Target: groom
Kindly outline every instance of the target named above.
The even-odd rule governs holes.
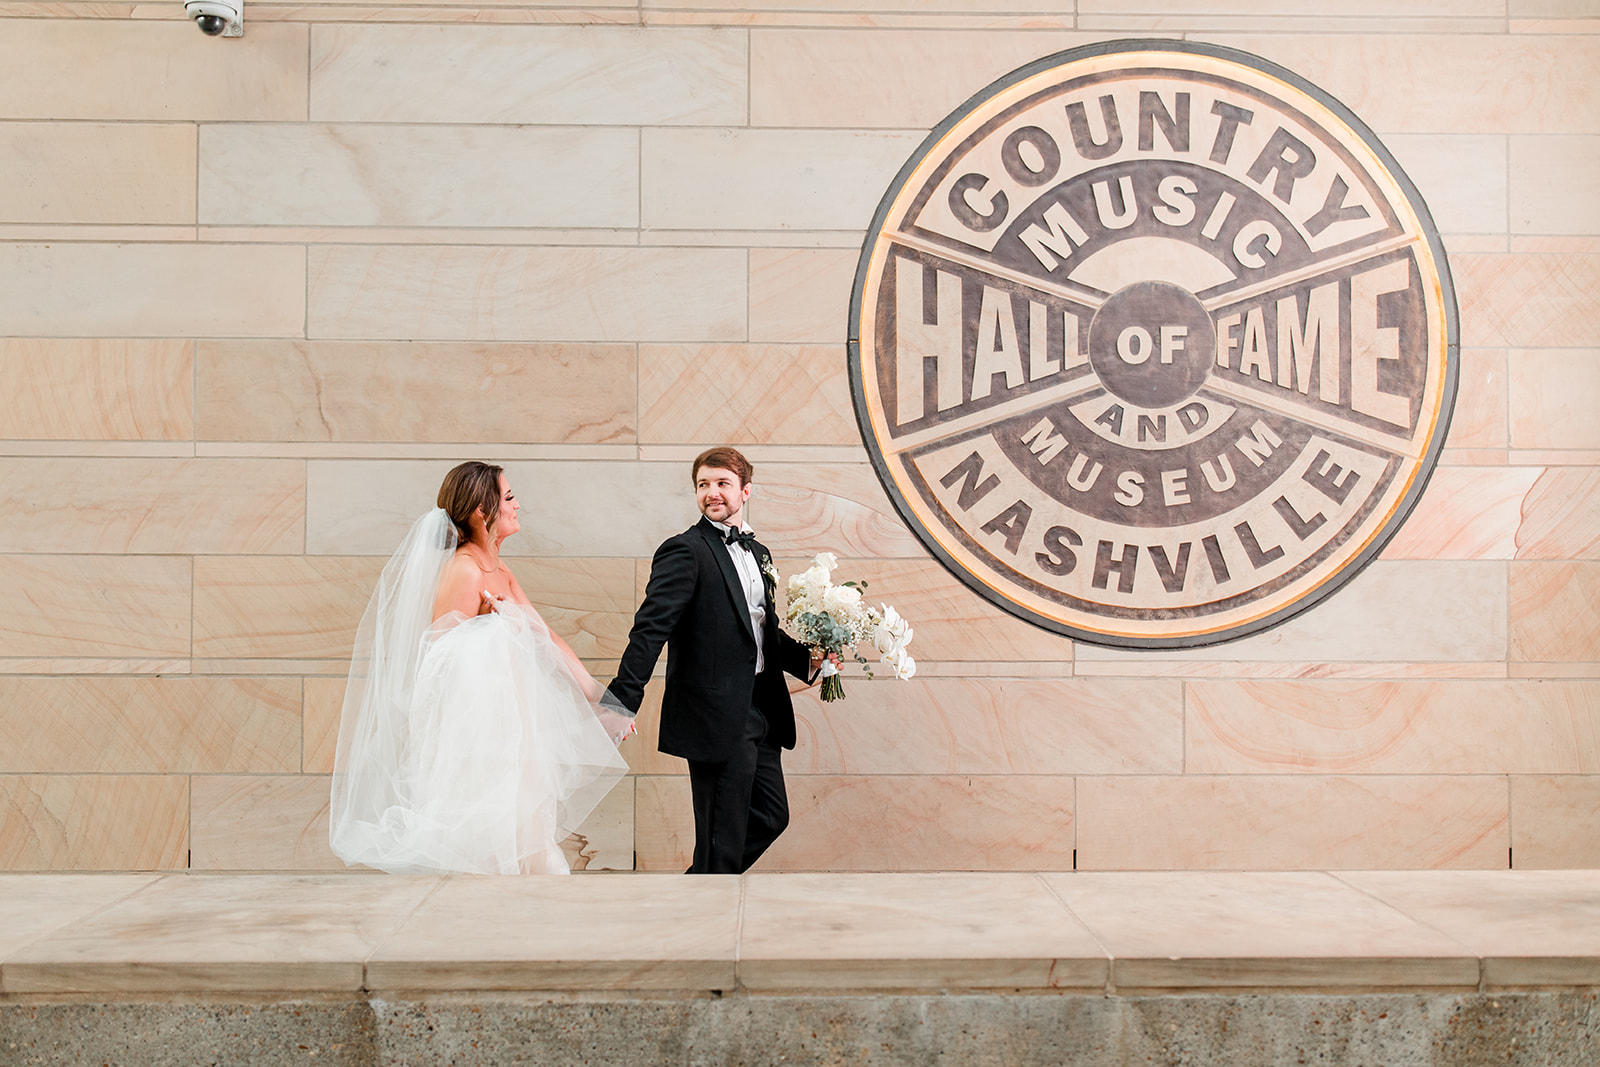
[[[787,827],[789,817],[779,749],[794,747],[796,734],[793,710],[783,671],[808,682],[815,664],[806,647],[779,629],[774,602],[775,574],[768,551],[755,540],[744,520],[743,508],[751,493],[752,464],[734,448],[719,446],[695,458],[691,473],[700,519],[696,525],[664,542],[655,553],[645,594],[610,692],[635,713],[663,645],[670,645],[659,731],[659,750],[688,760],[695,822],[694,860],[687,873],[743,873]]]

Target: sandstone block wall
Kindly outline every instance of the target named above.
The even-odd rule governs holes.
[[[0,870],[327,870],[327,782],[351,636],[382,561],[460,458],[503,461],[526,508],[512,567],[549,620],[602,675],[620,654],[655,544],[694,519],[686,462],[707,443],[736,443],[758,464],[750,519],[787,573],[826,549],[916,624],[917,680],[853,682],[844,704],[801,698],[801,744],[787,760],[794,825],[762,865],[771,870],[1532,867],[1600,866],[1600,25],[1594,0],[638,0],[295,4],[247,0],[243,39],[205,39],[174,0],[135,4],[7,0],[0,21]],[[1421,189],[1443,233],[1461,304],[1461,390],[1443,461],[1417,511],[1380,559],[1330,601],[1271,633],[1201,652],[1141,654],[1077,645],[1000,614],[943,572],[899,522],[867,463],[850,408],[843,341],[857,250],[878,198],[930,125],[993,79],[1031,59],[1093,40],[1155,36],[1224,43],[1282,63],[1337,97],[1376,130]],[[654,752],[650,713],[626,751],[634,773],[595,816],[580,846],[590,868],[682,868],[692,837],[685,765]]]

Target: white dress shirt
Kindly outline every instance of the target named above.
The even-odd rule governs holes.
[[[724,548],[728,553],[742,584],[752,627],[757,646],[756,673],[760,674],[765,668],[763,644],[764,626],[766,616],[765,603],[765,590],[759,564],[752,550],[741,544],[727,544],[725,539],[727,530],[734,529],[726,524],[713,521],[724,537]],[[741,525],[740,532],[750,532],[748,525]]]

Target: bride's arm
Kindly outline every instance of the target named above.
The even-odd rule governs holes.
[[[605,689],[587,670],[570,647],[563,639],[547,626],[546,628],[552,641],[565,657],[573,677],[579,683],[590,703],[598,703]]]
[[[514,575],[510,575],[510,583],[513,602],[527,606],[540,621],[552,641],[565,658],[571,675],[578,683],[591,703],[598,703],[605,688],[593,678],[567,643],[538,614],[521,588]]]

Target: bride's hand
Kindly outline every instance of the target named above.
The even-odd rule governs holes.
[[[636,733],[637,722],[635,717],[622,714],[609,708],[602,706],[597,709],[597,716],[606,732],[613,742],[618,745]]]
[[[498,610],[498,604],[504,599],[493,596],[487,589],[480,592],[480,601],[478,615],[484,615]]]

